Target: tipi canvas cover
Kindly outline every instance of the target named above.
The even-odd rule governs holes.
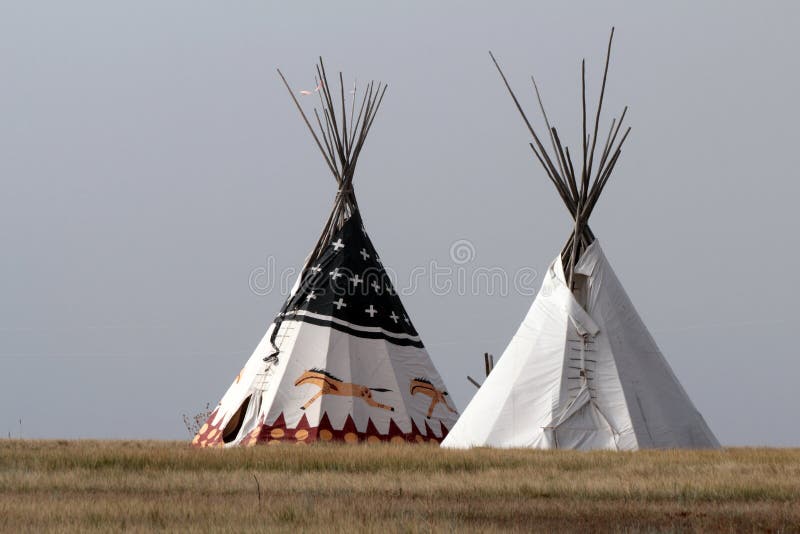
[[[586,305],[581,305],[567,285],[560,257],[556,258],[546,272],[541,288],[527,315],[497,364],[471,401],[442,445],[452,447],[469,447],[473,446],[632,450],[640,448],[717,447],[717,441],[676,378],[633,306],[603,253],[599,241],[595,240],[582,256],[575,270],[586,282]]]
[[[611,39],[593,131],[587,132],[585,78],[583,82],[583,165],[574,165],[555,128],[549,124],[535,80],[533,84],[547,130],[552,152],[544,144],[524,112],[495,58],[491,56],[534,140],[530,146],[573,217],[573,230],[560,255],[550,265],[538,294],[523,323],[443,444],[447,447],[469,447],[476,446],[630,450],[642,448],[717,447],[718,442],[686,394],[628,298],[587,222],[617,161],[630,128],[617,140],[625,113],[613,121],[598,159],[594,158],[611,46]]]
[[[386,87],[369,83],[360,108],[353,106],[348,125],[346,112],[337,117],[329,110],[335,110],[321,61],[316,81],[328,127],[319,129],[322,140],[311,130],[340,187],[329,221],[282,310],[193,441],[196,446],[227,446],[286,441],[304,444],[316,440],[353,442],[366,441],[440,442],[458,417],[444,385],[401,302],[364,227],[351,186],[356,161]],[[289,89],[305,120],[306,115]]]

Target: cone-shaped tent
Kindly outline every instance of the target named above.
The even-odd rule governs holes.
[[[248,445],[273,441],[309,442],[314,440],[439,442],[458,417],[443,383],[406,312],[363,225],[351,184],[357,159],[387,86],[370,82],[357,109],[354,99],[347,110],[343,80],[340,73],[341,111],[338,115],[321,60],[317,70],[317,87],[323,111],[314,110],[319,130],[315,131],[286,80],[281,76],[339,185],[332,215],[288,299],[255,351],[192,442],[198,446]]]
[[[630,450],[642,448],[702,448],[720,445],[686,394],[631,303],[588,226],[587,220],[620,154],[628,129],[614,148],[623,117],[613,123],[592,181],[593,158],[605,82],[605,75],[592,136],[586,134],[584,83],[584,121],[583,164],[577,176],[567,148],[563,149],[556,129],[551,127],[541,107],[554,153],[551,159],[501,72],[502,76],[535,141],[530,145],[566,204],[574,220],[573,231],[561,254],[550,265],[538,294],[525,319],[498,362],[442,444],[456,448],[476,446]]]

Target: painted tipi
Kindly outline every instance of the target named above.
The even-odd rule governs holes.
[[[549,266],[536,299],[511,342],[442,445],[459,449],[476,446],[588,450],[592,449],[633,450],[644,448],[708,448],[720,445],[675,376],[630,301],[588,225],[588,219],[619,156],[629,129],[617,140],[624,114],[613,122],[596,168],[592,168],[606,76],[603,82],[593,133],[587,136],[584,87],[583,165],[574,167],[568,149],[563,148],[557,130],[551,127],[542,106],[543,117],[553,151],[551,155],[527,118],[496,61],[496,66],[534,139],[530,146],[564,201],[573,218],[573,231],[561,254]],[[534,80],[534,87],[541,106],[541,99]]]
[[[363,225],[352,185],[356,163],[387,86],[370,82],[359,106],[345,107],[345,88],[340,74],[341,99],[334,100],[321,59],[317,71],[315,91],[300,91],[301,98],[319,96],[323,111],[313,110],[319,129],[316,133],[286,79],[279,73],[303,117],[339,186],[331,216],[288,299],[253,353],[192,442],[200,447],[246,445],[268,442],[308,443],[313,441],[376,442],[440,442],[458,417],[445,387],[384,268],[380,258]]]

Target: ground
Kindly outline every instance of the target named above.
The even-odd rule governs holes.
[[[130,530],[207,531],[423,532],[458,531],[653,531],[800,532],[800,449],[725,449],[717,451],[648,451],[632,453],[505,450],[448,451],[429,445],[363,445],[261,446],[249,449],[199,450],[177,442],[38,441],[1,440],[0,445],[0,531]]]

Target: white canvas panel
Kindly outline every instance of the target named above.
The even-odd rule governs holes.
[[[588,277],[586,306],[580,306],[567,286],[559,257],[551,264],[539,293],[521,326],[500,358],[496,367],[476,394],[442,445],[457,448],[478,446],[592,449],[614,448],[620,450],[659,447],[719,447],[717,441],[683,389],[636,312],[602,252],[599,242],[595,242],[585,251],[575,271]]]

